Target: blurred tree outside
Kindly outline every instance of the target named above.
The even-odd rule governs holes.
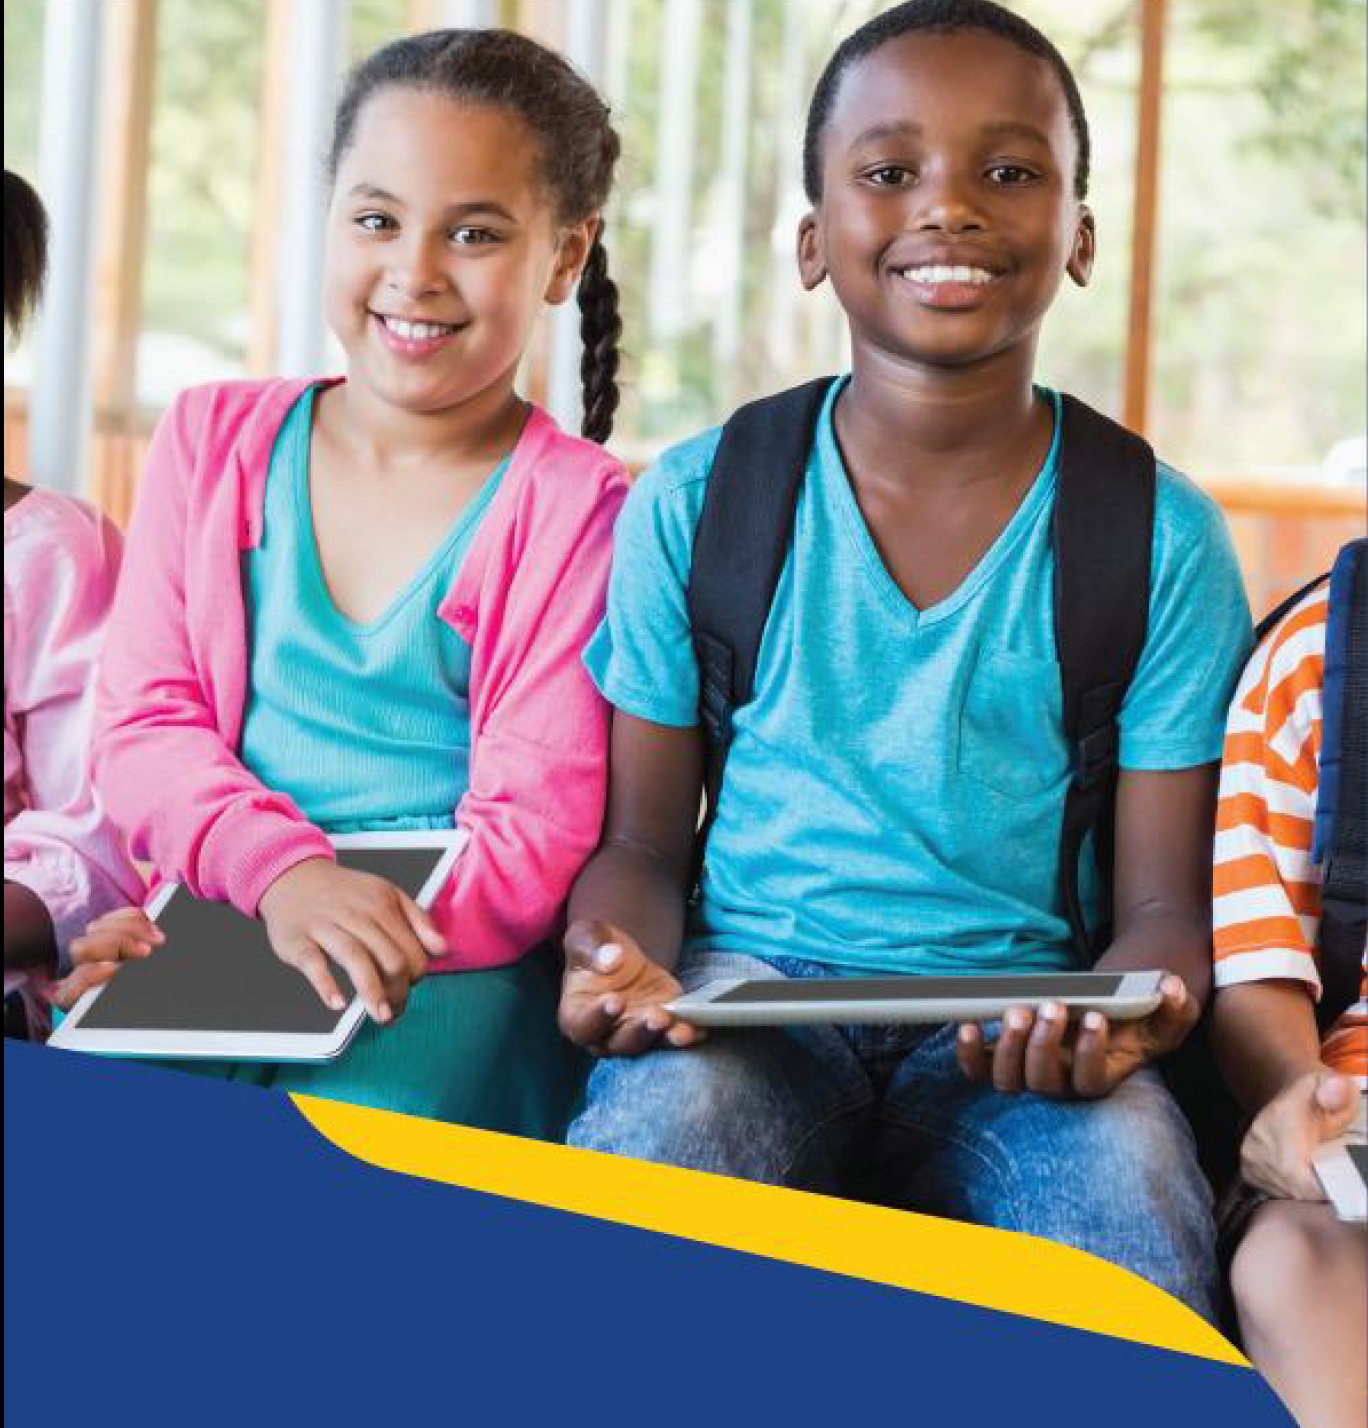
[[[22,3],[4,0],[4,131],[5,165],[38,188],[39,146],[39,113],[43,35],[43,13],[38,0],[26,0]],[[7,343],[5,365],[7,382],[27,383],[31,353],[27,335],[12,351]]]
[[[182,385],[243,372],[250,332],[250,258],[253,232],[258,224],[276,222],[275,215],[255,212],[259,104],[265,37],[265,0],[243,0],[207,5],[195,0],[159,0],[146,245],[143,257],[143,331],[139,347],[139,394],[148,404],[164,405]]]
[[[406,0],[349,0],[347,48],[348,65],[354,64],[385,43],[404,33],[407,27],[408,7]]]
[[[43,12],[40,0],[4,0],[4,141],[6,166],[36,184],[38,160],[38,128],[43,35]]]
[[[1365,5],[1362,0],[1282,0],[1281,4],[1250,6],[1235,0],[1179,0],[1171,6],[1172,31],[1166,93],[1152,406],[1154,437],[1162,450],[1197,474],[1319,465],[1334,444],[1365,432],[1364,255],[1365,152]]]

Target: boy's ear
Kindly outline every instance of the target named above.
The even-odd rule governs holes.
[[[1092,274],[1096,253],[1096,230],[1094,217],[1087,205],[1080,205],[1078,225],[1069,259],[1066,265],[1067,272],[1076,285],[1083,287],[1087,285]]]
[[[558,305],[564,303],[573,292],[587,262],[591,248],[602,227],[602,218],[595,214],[562,230],[552,272],[543,296],[547,304]]]
[[[827,273],[820,230],[815,213],[810,211],[800,221],[797,233],[797,256],[801,283],[806,291],[813,291],[826,279]]]

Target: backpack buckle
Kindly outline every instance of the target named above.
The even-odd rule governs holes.
[[[1116,723],[1112,721],[1093,730],[1076,741],[1072,753],[1072,774],[1075,784],[1082,790],[1091,790],[1116,768],[1119,752],[1119,733]]]

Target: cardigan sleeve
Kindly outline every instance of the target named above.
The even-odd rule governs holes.
[[[238,579],[237,505],[192,498],[201,465],[220,482],[231,480],[231,404],[215,401],[215,388],[193,390],[177,399],[159,424],[150,446],[101,661],[93,760],[95,786],[137,855],[151,860],[161,875],[183,880],[198,897],[230,902],[251,916],[269,884],[305,857],[333,857],[331,843],[286,796],[269,790],[245,767],[223,734],[225,699],[242,699],[245,682],[245,630],[227,628],[238,601],[202,602],[193,613],[187,597],[191,561],[202,560],[224,579]],[[195,653],[220,643],[242,648],[237,690],[227,693]]]
[[[495,569],[485,583],[497,587],[480,609],[474,676],[480,679],[468,790],[457,808],[457,822],[471,837],[434,912],[452,950],[446,966],[474,968],[511,962],[558,930],[571,885],[599,841],[606,797],[610,712],[582,664],[582,652],[602,616],[611,559],[613,525],[627,488],[625,472],[614,462],[596,472],[597,497],[571,530],[555,517],[527,536],[511,572]]]
[[[95,663],[118,571],[121,537],[109,519],[44,491],[24,498],[41,506],[42,516],[29,520],[26,537],[7,542],[5,568],[6,677],[5,682],[5,878],[28,886],[46,905],[63,967],[72,938],[84,932],[88,921],[119,906],[141,902],[143,885],[118,834],[94,796],[87,774]]]

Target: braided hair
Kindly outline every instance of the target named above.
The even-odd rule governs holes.
[[[1049,39],[1018,14],[990,0],[909,0],[877,15],[846,38],[836,50],[816,84],[808,112],[803,145],[804,187],[810,203],[819,203],[822,191],[822,146],[839,87],[849,69],[887,43],[908,33],[948,34],[966,30],[983,30],[1046,62],[1056,74],[1062,88],[1078,151],[1074,177],[1074,196],[1081,201],[1087,195],[1090,166],[1090,136],[1086,114],[1076,79],[1065,60]]]
[[[436,92],[459,101],[511,110],[525,122],[540,147],[543,179],[554,196],[559,223],[575,223],[601,212],[608,199],[621,146],[607,106],[590,84],[561,56],[515,31],[447,29],[401,38],[377,50],[350,73],[339,103],[328,160],[328,174],[331,181],[353,140],[361,108],[379,90],[396,86]],[[617,288],[608,273],[608,255],[599,228],[579,283],[577,298],[581,314],[583,435],[600,443],[610,436],[619,397],[616,381],[621,330]]]
[[[608,255],[600,237],[595,237],[577,293],[581,314],[580,331],[583,350],[580,367],[584,412],[582,432],[593,441],[604,442],[611,432],[619,398],[616,377],[619,365],[619,343],[622,331],[618,289],[608,272]]]
[[[24,179],[6,169],[4,175],[4,318],[11,337],[16,338],[40,297],[46,270],[48,222],[44,206],[36,193]]]

